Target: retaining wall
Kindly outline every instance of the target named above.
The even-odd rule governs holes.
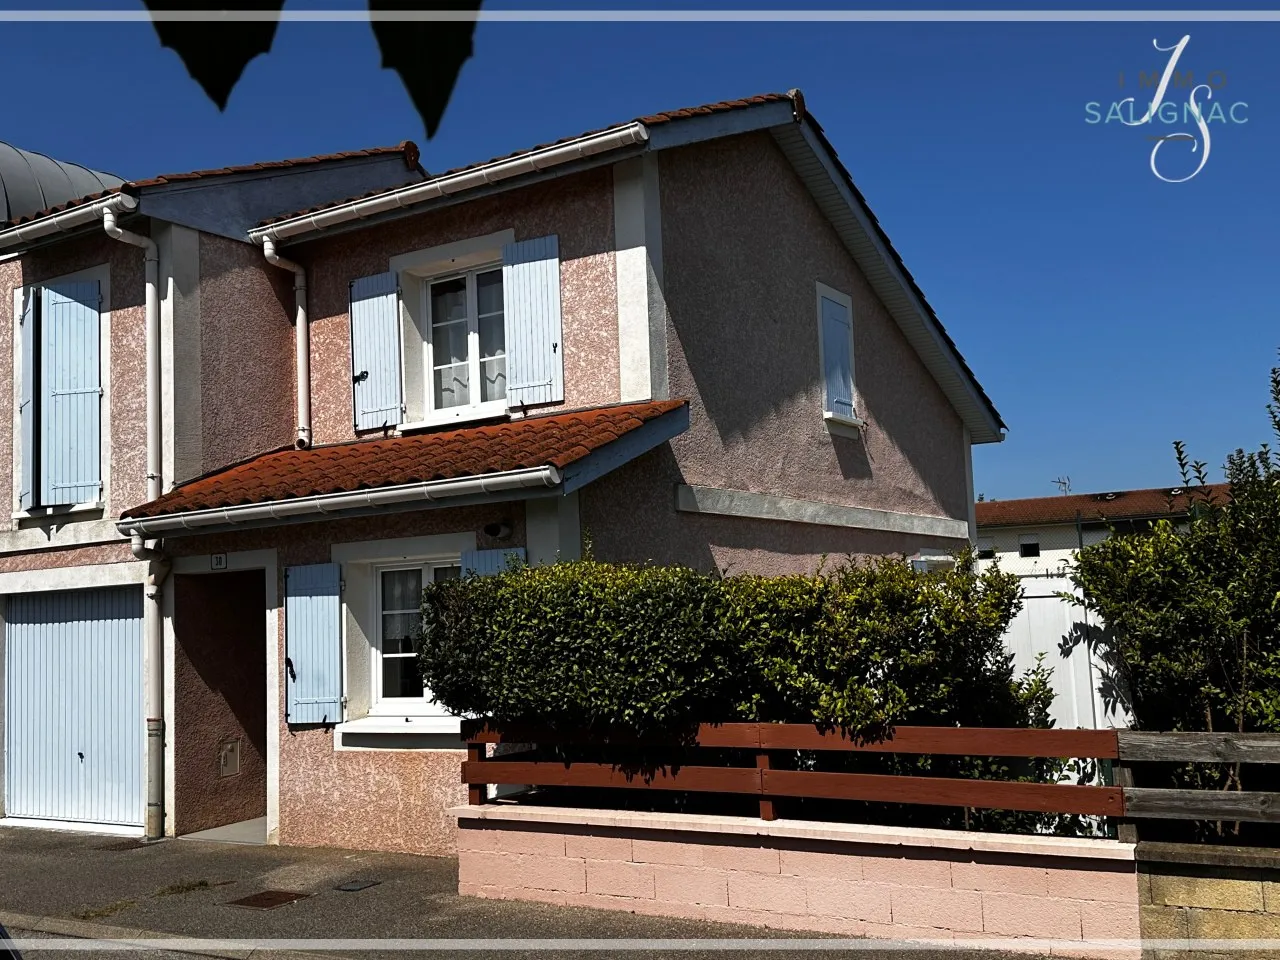
[[[1090,957],[1138,957],[1139,879],[1132,845],[1108,841],[724,817],[591,810],[499,804],[454,808],[458,821],[459,891],[462,895],[525,900],[851,936],[937,941],[1002,940],[992,947],[1043,953],[1055,952]],[[1127,940],[1124,947],[1089,942]]]

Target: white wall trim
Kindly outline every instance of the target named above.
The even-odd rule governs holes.
[[[476,536],[474,532],[459,533],[332,544],[331,549],[331,561],[337,563],[363,562],[372,563],[393,563],[403,561],[442,559],[459,556],[462,552],[476,549]]]
[[[510,228],[490,234],[461,240],[392,257],[389,262],[389,271],[396,273],[410,273],[422,277],[427,277],[467,270],[501,258],[502,247],[515,241],[514,229]]]
[[[677,507],[680,511],[892,532],[896,532],[944,538],[964,539],[968,537],[968,525],[966,521],[949,518],[887,511],[878,509],[842,505],[705,486],[677,485]]]
[[[650,374],[650,350],[643,158],[637,157],[616,163],[613,168],[613,185],[615,268],[618,332],[620,401],[627,402],[649,400],[653,395]]]
[[[0,555],[100,544],[127,543],[129,538],[121,534],[113,521],[94,517],[87,519],[78,519],[79,514],[58,513],[23,521],[28,524],[17,529],[0,531]]]
[[[28,593],[140,584],[146,581],[149,565],[146,561],[129,561],[116,563],[47,568],[0,573],[0,594]]]
[[[970,430],[967,425],[963,427],[963,442],[965,458],[966,493],[968,508],[967,522],[968,526],[968,536],[971,544],[976,544],[978,535],[976,515],[976,508],[972,450],[972,436]]]
[[[666,397],[666,310],[663,288],[660,208],[657,159],[651,154],[620,161],[613,166],[613,182],[615,274],[618,323],[620,401],[631,402]]]

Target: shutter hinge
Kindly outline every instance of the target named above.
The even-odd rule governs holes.
[[[346,585],[344,580],[340,580],[339,587],[340,595],[345,592]]]

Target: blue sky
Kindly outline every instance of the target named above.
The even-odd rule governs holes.
[[[991,499],[1054,494],[1053,478],[1067,474],[1078,492],[1174,483],[1170,441],[1185,438],[1193,455],[1218,465],[1230,450],[1267,440],[1266,376],[1280,346],[1280,194],[1274,173],[1280,154],[1280,71],[1273,65],[1280,24],[482,24],[441,129],[429,143],[396,75],[383,70],[367,24],[281,24],[272,53],[251,63],[223,115],[202,94],[147,24],[0,24],[6,40],[0,75],[5,91],[0,140],[131,177],[417,140],[427,168],[439,170],[653,111],[799,86],[879,218],[1010,427],[1006,442],[975,449],[976,489]],[[1213,70],[1226,75],[1214,101],[1248,104],[1245,123],[1213,123],[1211,153],[1200,173],[1186,183],[1162,183],[1149,170],[1150,128],[1088,122],[1087,104],[1137,95],[1137,71],[1162,69],[1167,56],[1151,49],[1191,35],[1179,65],[1202,81]],[[1160,162],[1167,177],[1188,173],[1196,162],[1183,143],[1169,143]],[[1194,129],[1173,123],[1157,133]]]

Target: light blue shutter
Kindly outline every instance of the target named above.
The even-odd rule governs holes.
[[[553,235],[504,245],[503,250],[503,287],[508,385],[507,398],[509,407],[557,402],[564,400],[562,331],[558,237]]]
[[[402,412],[398,279],[396,273],[386,273],[354,280],[350,285],[350,304],[354,421],[357,431],[400,425]]]
[[[508,548],[504,549],[463,551],[461,555],[461,565],[463,577],[472,574],[483,576],[494,575],[506,571],[513,560],[520,564],[525,562],[526,552],[524,548]]]
[[[852,331],[850,313],[844,305],[822,296],[821,303],[822,354],[824,369],[827,411],[838,416],[851,418],[855,416],[852,389]]]
[[[39,502],[41,506],[78,504],[99,501],[101,494],[101,404],[99,284],[95,281],[44,286],[41,305],[40,436]]]
[[[335,724],[341,721],[342,676],[341,669],[340,590],[340,571],[338,563],[286,567],[286,717],[289,724]]]
[[[19,327],[21,370],[21,382],[19,403],[21,475],[20,482],[20,509],[27,510],[33,506],[35,467],[35,368],[34,364],[35,344],[35,315],[36,291],[28,287],[24,292],[23,310]]]

